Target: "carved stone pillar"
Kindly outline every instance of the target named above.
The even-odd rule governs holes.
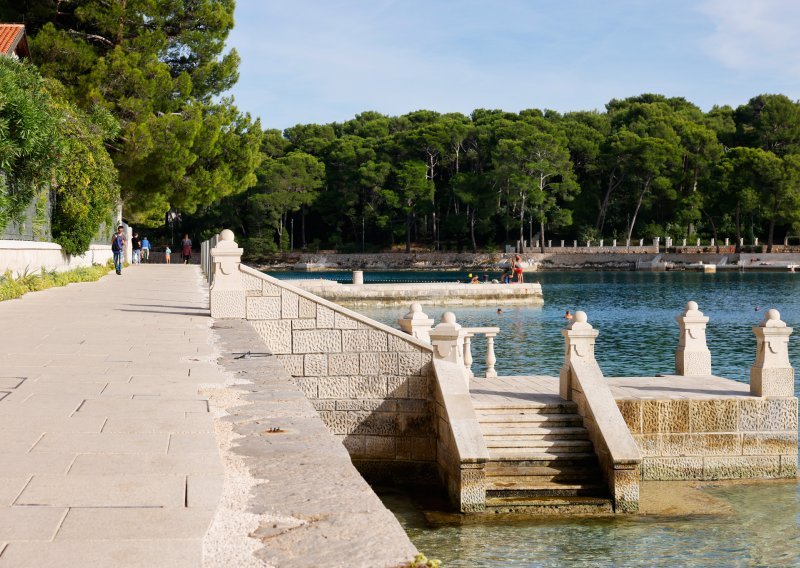
[[[423,312],[420,303],[412,303],[410,307],[410,311],[398,320],[401,329],[406,333],[420,340],[430,343],[430,332],[434,323],[433,319],[429,317]]]
[[[442,316],[441,322],[429,332],[430,339],[433,350],[434,357],[456,363],[461,367],[465,366],[463,357],[464,349],[464,337],[465,333],[460,324],[456,323],[456,316],[451,312],[445,312]]]
[[[688,376],[711,376],[711,354],[707,346],[705,330],[709,319],[698,308],[698,303],[689,300],[683,313],[674,317],[680,329],[678,346],[675,353],[675,366],[677,375]]]
[[[246,318],[246,293],[243,285],[239,268],[243,251],[234,240],[234,235],[232,231],[225,229],[220,234],[220,239],[216,247],[211,250],[211,255],[213,267],[213,278],[210,290],[210,298],[211,318]]]
[[[586,313],[582,311],[577,311],[574,316],[574,320],[562,331],[565,341],[565,360],[560,372],[559,392],[561,397],[566,400],[572,400],[571,372],[570,367],[573,363],[596,364],[594,352],[595,341],[599,333],[588,323]]]
[[[789,327],[781,320],[779,311],[771,308],[758,326],[752,328],[757,340],[757,347],[756,360],[750,370],[750,391],[753,396],[766,397],[794,397],[794,370],[789,361],[788,354],[788,342],[793,329]]]

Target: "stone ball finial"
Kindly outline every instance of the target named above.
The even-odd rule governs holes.
[[[696,301],[690,301],[686,303],[686,307],[687,311],[694,311],[699,310],[699,307]]]
[[[456,317],[454,313],[449,311],[448,312],[444,312],[441,318],[441,323],[454,324],[456,321]]]
[[[234,241],[234,234],[231,230],[227,229],[224,229],[220,234],[220,240],[223,241]]]
[[[411,304],[410,308],[412,313],[418,313],[422,311],[422,308],[420,303],[416,302]]]
[[[780,312],[776,309],[773,308],[766,311],[763,320],[760,322],[759,327],[777,328],[783,328],[787,327],[786,323],[780,319]]]
[[[580,323],[586,323],[588,319],[587,314],[583,311],[577,311],[575,314],[574,318],[575,322]]]

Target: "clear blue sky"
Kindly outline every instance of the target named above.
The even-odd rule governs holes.
[[[240,79],[232,92],[240,109],[262,119],[263,127],[282,129],[300,123],[324,123],[346,120],[367,109],[394,116],[419,109],[469,114],[474,108],[498,108],[514,112],[527,108],[548,108],[560,111],[600,109],[611,99],[651,92],[684,97],[706,110],[715,104],[740,105],[759,93],[783,93],[793,99],[800,99],[800,0],[458,0],[237,0],[236,24],[227,44],[241,55]]]

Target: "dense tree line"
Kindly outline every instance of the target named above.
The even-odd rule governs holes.
[[[312,247],[365,250],[396,245],[409,250],[413,242],[434,249],[480,249],[524,239],[544,243],[549,239],[635,239],[655,236],[752,239],[755,234],[772,244],[777,236],[800,231],[800,105],[782,95],[759,95],[736,109],[724,106],[705,112],[684,99],[648,94],[609,102],[604,112],[580,112],[475,110],[470,116],[419,111],[396,117],[367,111],[344,123],[298,125],[283,131],[265,131],[257,184],[245,192],[202,209],[195,222],[213,230],[230,226],[247,240],[251,249],[263,252]]]

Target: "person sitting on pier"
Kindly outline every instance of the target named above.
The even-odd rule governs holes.
[[[511,280],[511,274],[508,268],[505,268],[501,276],[501,282],[504,284],[509,284]]]
[[[477,284],[480,282],[479,278],[477,274],[475,275],[470,274],[469,276],[471,277],[470,283],[473,284]]]

